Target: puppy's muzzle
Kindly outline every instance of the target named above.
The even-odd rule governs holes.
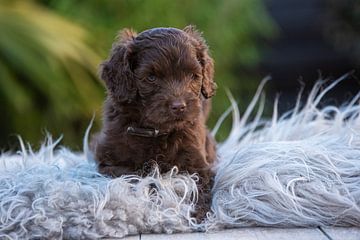
[[[172,113],[176,115],[180,115],[185,111],[187,106],[185,101],[183,100],[174,100],[170,105],[170,109]]]

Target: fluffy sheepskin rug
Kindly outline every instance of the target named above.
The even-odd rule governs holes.
[[[0,157],[0,239],[18,239],[42,237],[48,239],[96,239],[102,237],[121,237],[131,234],[150,232],[162,232],[166,233],[248,226],[271,226],[280,227],[333,225],[338,226],[360,226],[360,107],[359,103],[360,93],[350,102],[341,107],[329,106],[320,109],[318,105],[323,96],[337,84],[339,80],[325,88],[321,82],[316,84],[304,105],[300,106],[300,100],[291,112],[278,116],[275,102],[273,118],[269,120],[262,120],[263,100],[259,100],[265,80],[260,86],[253,100],[241,118],[233,100],[233,128],[228,138],[218,146],[219,162],[215,167],[216,175],[213,191],[212,213],[209,211],[207,220],[200,224],[190,217],[197,199],[196,175],[180,175],[175,168],[167,174],[161,175],[155,170],[152,174],[144,178],[136,176],[125,176],[114,179],[109,179],[97,173],[95,163],[86,145],[88,130],[85,138],[84,153],[76,153],[63,147],[56,147],[59,141],[53,142],[50,137],[39,150],[35,152],[20,141],[21,149],[17,154],[3,153]],[[257,104],[259,108],[254,119],[249,123],[249,117]],[[216,133],[218,126],[212,132]]]

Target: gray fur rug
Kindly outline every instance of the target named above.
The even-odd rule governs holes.
[[[112,180],[97,173],[95,164],[87,147],[87,130],[84,147],[84,153],[77,153],[60,146],[49,137],[39,150],[34,151],[20,140],[21,149],[17,154],[3,153],[0,157],[0,239],[26,239],[40,237],[48,239],[95,239],[103,237],[121,237],[132,234],[149,232],[166,233],[196,231],[208,231],[231,227],[258,226],[290,227],[299,226],[360,226],[360,107],[359,103],[360,93],[349,102],[341,107],[327,106],[320,109],[318,105],[320,101],[340,80],[326,87],[320,82],[314,87],[305,104],[301,106],[299,101],[293,110],[281,116],[277,114],[277,101],[275,101],[273,117],[269,120],[262,120],[263,100],[259,100],[265,81],[261,84],[253,100],[241,118],[236,104],[232,100],[233,126],[232,131],[226,140],[218,146],[219,161],[214,168],[216,172],[215,183],[213,190],[212,211],[208,213],[206,222],[198,223],[190,217],[197,199],[196,175],[179,175],[176,168],[161,176],[156,170],[144,179],[137,176],[124,176]],[[255,118],[249,123],[249,116],[254,110],[255,106],[259,106]],[[215,135],[219,125],[212,131]]]

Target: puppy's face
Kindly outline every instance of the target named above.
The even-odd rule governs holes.
[[[143,37],[138,37],[136,43],[136,50],[137,54],[133,63],[139,98],[144,109],[143,121],[145,125],[160,127],[166,125],[180,124],[184,122],[194,121],[199,115],[201,111],[201,105],[202,67],[196,55],[196,48],[190,43],[190,38],[183,33],[179,31],[157,35],[153,34],[151,38]]]
[[[216,85],[213,80],[213,62],[208,53],[207,47],[200,35],[192,27],[181,30],[170,28],[158,28],[145,31],[137,36],[129,31],[123,31],[118,44],[114,46],[111,58],[103,63],[102,76],[106,83],[111,97],[119,104],[128,103],[135,103],[139,106],[142,118],[140,120],[143,126],[168,129],[178,127],[186,123],[195,121],[199,116],[202,110],[202,99],[211,97],[214,93]]]

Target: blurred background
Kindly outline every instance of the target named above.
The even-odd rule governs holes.
[[[261,79],[268,75],[273,76],[266,89],[268,104],[265,110],[265,115],[270,116],[275,93],[280,93],[280,108],[282,112],[291,108],[302,83],[309,88],[320,77],[336,78],[351,71],[355,70],[349,78],[343,82],[331,97],[336,104],[346,100],[359,90],[360,42],[360,1],[356,0],[228,0],[224,1],[212,0],[69,0],[0,0],[0,149],[7,150],[14,149],[17,144],[16,134],[20,135],[34,146],[39,146],[48,130],[55,138],[63,134],[63,144],[77,150],[81,149],[83,135],[94,113],[96,113],[96,120],[93,132],[97,131],[101,125],[101,109],[105,94],[103,83],[97,78],[97,66],[107,56],[117,32],[124,27],[132,28],[139,32],[151,27],[168,26],[181,28],[193,23],[202,32],[210,47],[211,53],[216,63],[216,80],[219,86],[218,92],[213,101],[213,111],[208,126],[213,126],[218,118],[230,105],[224,89],[230,89],[243,112],[251,99]],[[224,139],[230,126],[228,120],[219,133],[218,140]]]

